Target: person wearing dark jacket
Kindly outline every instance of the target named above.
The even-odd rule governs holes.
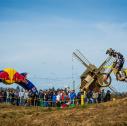
[[[105,97],[104,101],[106,102],[111,100],[111,92],[108,90]]]

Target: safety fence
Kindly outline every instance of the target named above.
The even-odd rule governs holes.
[[[0,103],[9,104],[20,106],[28,106],[39,107],[37,106],[42,107],[54,107],[63,108],[68,107],[83,106],[87,104],[90,104],[97,103],[110,101],[112,99],[110,99],[106,101],[103,100],[105,99],[92,98],[91,96],[90,98],[86,97],[84,96],[86,95],[81,95],[81,97],[73,99],[62,99],[64,100],[60,99],[58,102],[57,100],[53,101],[52,99],[45,100],[44,98],[32,97],[27,98],[19,97],[6,97],[0,96]]]
[[[0,103],[11,104],[19,106],[34,106],[49,107],[65,107],[69,106],[73,107],[75,106],[84,105],[85,99],[82,95],[81,98],[77,99],[70,99],[62,100],[62,99],[58,101],[56,100],[57,101],[50,100],[52,99],[46,100],[42,98],[29,98],[25,99],[21,97],[22,98],[16,97],[11,97],[5,98],[7,97],[0,96]]]

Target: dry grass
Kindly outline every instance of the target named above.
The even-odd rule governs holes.
[[[79,107],[71,109],[67,109],[61,110],[44,108],[28,107],[19,107],[8,105],[0,105],[0,126],[126,126],[127,124],[127,98],[123,98],[125,99],[121,99],[114,101],[93,105],[92,105],[85,107]]]

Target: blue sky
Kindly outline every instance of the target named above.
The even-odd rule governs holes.
[[[106,57],[105,52],[107,48],[111,47],[122,53],[126,58],[127,54],[127,13],[127,0],[0,0],[0,42],[1,44],[0,48],[1,64],[0,69],[8,67],[12,67],[16,69],[20,72],[24,72],[25,71],[29,73],[29,78],[35,83],[37,87],[41,88],[45,88],[53,86],[58,87],[63,87],[67,85],[72,86],[72,64],[74,65],[74,69],[73,71],[75,80],[77,86],[80,82],[79,75],[83,72],[84,68],[80,63],[76,60],[72,63],[72,52],[76,49],[81,50],[84,54],[90,61],[98,66]],[[113,78],[113,85],[118,89],[122,90],[127,90],[127,85],[117,83]],[[125,63],[125,68],[127,65]]]

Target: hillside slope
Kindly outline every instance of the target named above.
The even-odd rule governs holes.
[[[105,103],[97,104],[84,107],[69,109],[60,110],[47,108],[27,107],[19,107],[8,105],[0,105],[0,126],[46,126],[126,126],[127,124],[127,98],[123,98],[118,100]]]

